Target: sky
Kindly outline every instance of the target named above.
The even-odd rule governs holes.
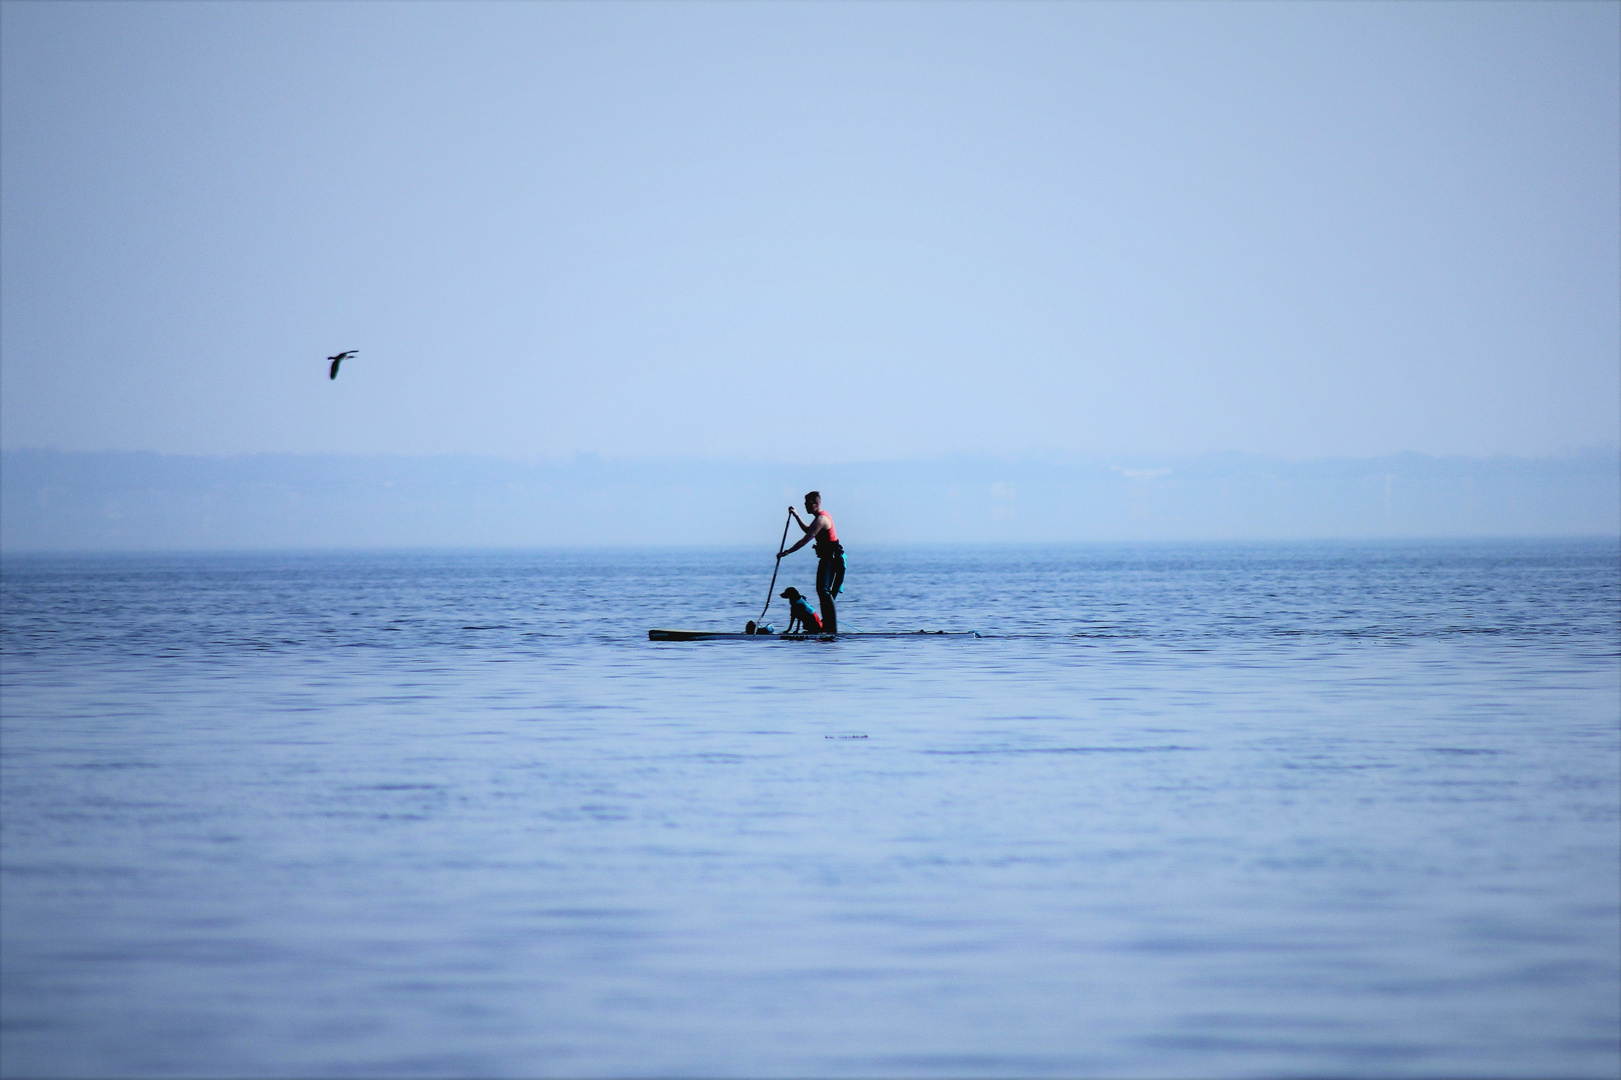
[[[6,3],[0,13],[0,447],[208,454],[247,452],[659,456],[843,463],[959,454],[1248,452],[1298,459],[1389,454],[1544,455],[1621,441],[1621,4],[1190,4]],[[324,356],[359,349],[330,382]]]

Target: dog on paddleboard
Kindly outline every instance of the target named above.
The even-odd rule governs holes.
[[[823,626],[819,616],[808,604],[798,590],[791,586],[779,595],[790,602],[790,619],[787,632],[823,633]],[[799,628],[796,632],[796,624]]]

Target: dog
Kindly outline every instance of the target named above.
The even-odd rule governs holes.
[[[794,633],[796,623],[800,627],[799,632],[810,633],[822,633],[823,627],[819,616],[808,604],[798,590],[790,586],[779,595],[790,602],[790,619],[786,633]]]

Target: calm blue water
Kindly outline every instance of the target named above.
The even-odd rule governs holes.
[[[847,630],[979,629],[984,639],[650,644],[649,626],[740,628],[764,600],[770,552],[19,558],[4,562],[0,768],[0,1067],[6,1075],[951,1075],[1617,1075],[1621,1066],[1621,556],[1616,542],[853,550],[841,622]],[[808,557],[778,581],[811,591]]]

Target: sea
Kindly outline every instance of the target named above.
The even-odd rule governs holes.
[[[840,629],[910,636],[649,642],[649,628],[741,630],[766,604],[773,552],[749,549],[7,556],[0,568],[0,1073],[21,1077],[966,1077],[1615,1076],[1621,1073],[1621,541],[1600,540],[850,548]],[[793,556],[774,585],[813,593],[811,558]]]

